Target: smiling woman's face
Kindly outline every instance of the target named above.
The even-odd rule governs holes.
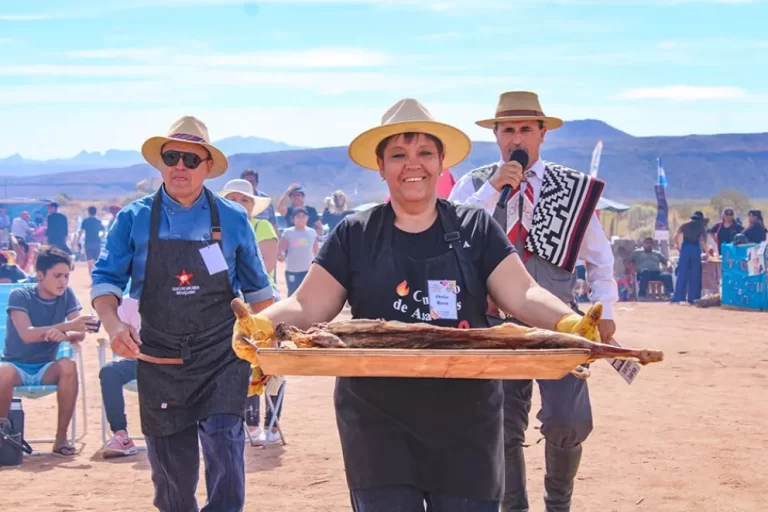
[[[424,202],[435,200],[438,180],[442,170],[444,156],[435,138],[425,134],[419,133],[411,135],[400,134],[389,139],[377,159],[381,176],[387,183],[390,193],[391,200],[399,203]]]

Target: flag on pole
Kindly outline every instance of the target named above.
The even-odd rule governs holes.
[[[662,159],[658,157],[657,164],[658,183],[654,186],[657,203],[657,211],[654,234],[654,238],[660,242],[662,255],[668,256],[669,228],[668,215],[669,210],[666,195],[667,179],[663,168]]]
[[[658,181],[658,185],[666,189],[668,184],[661,158],[657,158],[657,169]]]
[[[603,145],[602,141],[598,141],[593,151],[592,156],[590,167],[590,175],[593,179],[597,177]]]

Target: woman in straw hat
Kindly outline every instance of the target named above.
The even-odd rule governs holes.
[[[315,323],[334,320],[348,299],[353,317],[408,322],[430,322],[439,326],[458,328],[487,327],[487,293],[532,325],[549,328],[590,330],[589,320],[579,323],[568,307],[534,283],[499,226],[481,209],[458,207],[436,196],[440,170],[458,165],[470,152],[470,139],[455,127],[436,121],[418,101],[405,98],[384,113],[381,125],[361,133],[349,146],[349,157],[357,164],[378,173],[389,189],[391,201],[342,220],[322,249],[304,282],[295,295],[264,310],[255,320],[268,324],[282,322],[304,329]],[[335,393],[335,405],[352,504],[356,512],[418,510],[451,511],[498,511],[503,489],[502,389],[500,381],[408,378],[338,378]]]
[[[195,117],[184,117],[174,123],[167,135],[148,138],[141,150],[147,162],[160,171],[164,183],[154,195],[135,200],[120,211],[108,235],[105,249],[94,266],[92,300],[110,338],[112,351],[125,358],[136,358],[142,432],[146,439],[157,508],[164,511],[197,510],[196,491],[199,474],[199,445],[205,462],[208,497],[206,509],[234,511],[243,509],[245,493],[243,416],[249,380],[249,364],[232,353],[231,332],[236,320],[229,303],[241,293],[255,312],[272,302],[273,290],[259,255],[252,229],[242,208],[216,195],[203,185],[205,180],[224,174],[228,159],[211,143],[206,126]],[[141,335],[117,316],[118,303],[130,278],[130,296],[140,301]]]

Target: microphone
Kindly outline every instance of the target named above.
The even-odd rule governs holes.
[[[524,171],[528,164],[529,160],[529,156],[525,150],[517,149],[511,153],[509,161],[516,161],[521,165]],[[505,208],[512,189],[511,185],[504,185],[498,202],[496,207]]]

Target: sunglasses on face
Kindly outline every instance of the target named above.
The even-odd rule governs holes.
[[[183,161],[185,167],[191,170],[195,169],[204,161],[210,160],[210,158],[203,159],[198,155],[194,153],[170,150],[162,153],[162,159],[165,165],[170,167],[178,165],[179,160]]]
[[[725,212],[725,216],[732,216],[735,214],[732,212]]]

